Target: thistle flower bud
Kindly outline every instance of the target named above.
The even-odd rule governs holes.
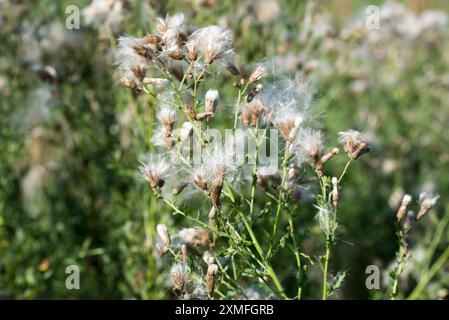
[[[261,80],[263,78],[267,75],[267,71],[265,67],[263,66],[258,66],[253,72],[250,76],[248,82],[251,83]]]
[[[401,205],[400,206],[396,214],[396,217],[398,222],[402,220],[405,216],[407,212],[408,208],[412,201],[412,196],[408,194],[405,194],[402,199]]]
[[[439,197],[439,195],[431,194],[433,193],[424,192],[420,194],[419,198],[420,208],[416,217],[416,220],[420,220],[436,203]]]
[[[249,103],[253,100],[258,93],[262,90],[263,86],[262,84],[257,84],[257,85],[253,87],[249,93],[248,92],[246,101]]]
[[[177,195],[178,195],[187,187],[188,183],[189,182],[183,182],[179,183],[176,187],[174,187],[172,191],[172,195],[176,196]]]
[[[195,120],[196,120],[200,121],[204,119],[210,120],[209,119],[214,116],[214,113],[212,112],[201,112],[196,115]]]
[[[206,250],[203,254],[202,259],[205,263],[209,265],[209,261],[214,260],[212,253],[210,251]]]
[[[215,206],[212,206],[212,207],[209,213],[209,218],[210,220],[214,220],[216,218],[217,214],[217,210]]]
[[[187,272],[187,269],[185,265],[181,263],[175,263],[171,268],[170,273],[170,277],[173,287],[173,293],[177,295],[183,294],[182,293],[184,289],[185,280]]]
[[[362,155],[370,151],[370,149],[368,145],[365,143],[363,141],[351,155],[351,157],[355,160],[359,158]]]
[[[222,189],[223,188],[225,171],[226,169],[224,165],[218,165],[214,168],[213,172],[213,176],[214,178],[212,181],[211,188],[210,186],[209,194],[213,204],[218,208],[219,208]]]
[[[166,226],[163,224],[158,224],[156,228],[157,230],[157,232],[163,243],[166,247],[169,247],[171,243],[171,239]]]
[[[339,198],[339,185],[338,178],[334,177],[332,179],[333,192],[332,190],[332,201],[335,208],[338,204]]]
[[[205,111],[214,114],[216,110],[217,104],[218,104],[219,94],[217,90],[209,90],[206,92],[205,99]]]
[[[232,63],[228,63],[226,64],[226,68],[232,75],[237,76],[241,75],[240,74],[240,72],[236,65]]]
[[[415,213],[413,211],[409,210],[407,213],[406,218],[403,225],[403,231],[406,233],[411,229],[413,221],[415,220]]]
[[[182,244],[181,247],[181,257],[183,262],[185,263],[187,262],[188,254],[188,250],[186,245],[184,244]]]
[[[329,151],[321,157],[321,162],[324,164],[328,161],[334,156],[339,153],[339,149],[337,148],[333,148],[333,149]]]
[[[212,202],[214,205],[214,206],[218,208],[220,205],[220,200],[223,184],[223,178],[221,177],[217,177],[213,179],[210,190],[210,195]]]
[[[210,264],[208,267],[206,279],[206,288],[208,296],[210,297],[213,293],[215,289],[215,284],[218,271],[218,265],[214,264]]]

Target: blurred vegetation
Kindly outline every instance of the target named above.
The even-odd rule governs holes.
[[[369,157],[357,162],[347,178],[339,217],[342,228],[337,253],[331,263],[331,270],[348,270],[348,281],[338,294],[338,298],[385,298],[384,289],[370,291],[365,288],[365,268],[371,264],[379,265],[384,272],[390,267],[397,249],[394,225],[394,214],[404,191],[416,196],[423,190],[435,191],[441,195],[438,205],[413,231],[412,245],[413,257],[403,283],[405,299],[449,245],[448,223],[449,159],[447,125],[449,121],[449,32],[445,31],[413,42],[385,42],[381,48],[366,48],[362,38],[346,42],[346,57],[339,50],[323,49],[323,39],[315,40],[309,47],[299,41],[307,2],[278,0],[279,13],[272,21],[257,11],[259,1],[210,1],[211,6],[201,5],[199,1],[125,1],[124,18],[118,29],[102,35],[97,28],[82,23],[79,30],[65,29],[66,7],[75,4],[84,9],[91,1],[0,1],[0,210],[0,297],[19,299],[44,298],[167,298],[171,296],[158,260],[151,254],[156,224],[170,219],[170,210],[154,200],[136,174],[139,157],[152,148],[150,142],[155,103],[146,97],[138,97],[119,84],[114,64],[114,50],[117,36],[121,34],[142,35],[152,30],[154,17],[182,11],[191,24],[201,25],[222,23],[234,31],[239,66],[248,73],[257,61],[275,60],[275,70],[308,72],[316,84],[318,108],[324,112],[320,120],[329,140],[336,141],[338,131],[354,128],[368,132],[374,138],[373,150]],[[320,2],[320,12],[325,13],[338,32],[348,23],[363,15],[364,9],[371,1]],[[449,293],[449,264],[445,261],[420,293],[419,298],[447,298]],[[303,246],[313,254],[318,240],[310,205],[305,205],[301,219],[308,219],[304,231],[312,235],[311,242]],[[446,1],[405,1],[407,8],[416,13],[428,8],[449,12]],[[66,265],[77,264],[81,272],[81,290],[65,289]],[[304,298],[320,298],[313,289],[320,281],[313,276],[320,268],[315,266]],[[377,59],[375,49],[383,49],[384,58]],[[230,92],[224,91],[219,95],[230,96]],[[176,225],[179,217],[170,223]]]

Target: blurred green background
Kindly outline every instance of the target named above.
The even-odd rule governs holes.
[[[359,37],[335,41],[346,27],[363,18],[366,5],[381,5],[383,1],[316,1],[317,20],[311,26],[317,36],[302,38],[307,1],[213,1],[123,1],[122,18],[118,24],[88,25],[82,13],[80,30],[68,30],[65,26],[67,5],[77,5],[82,11],[91,1],[17,1],[0,1],[0,298],[26,299],[37,298],[123,298],[154,299],[170,297],[159,261],[152,254],[155,225],[171,214],[167,208],[155,202],[145,184],[137,176],[138,157],[151,149],[150,140],[154,115],[152,103],[145,97],[137,97],[119,83],[114,64],[114,50],[119,34],[143,35],[154,30],[154,18],[183,11],[188,22],[197,25],[222,24],[234,31],[238,66],[249,72],[257,61],[273,61],[274,70],[279,74],[300,71],[309,74],[317,89],[316,105],[324,114],[320,118],[330,144],[335,144],[338,132],[352,127],[367,132],[373,139],[373,152],[356,163],[345,182],[340,219],[342,228],[336,254],[331,263],[332,270],[348,270],[350,278],[336,298],[385,298],[383,290],[368,291],[365,286],[365,266],[376,264],[386,271],[394,259],[396,248],[394,215],[404,191],[416,196],[423,190],[435,191],[441,195],[438,205],[414,230],[412,239],[413,261],[402,284],[406,294],[410,292],[449,245],[448,224],[449,159],[447,126],[449,122],[449,27],[428,32],[417,39],[389,39],[372,46]],[[443,266],[432,276],[419,298],[447,298],[449,285],[449,264],[443,260]],[[411,13],[418,14],[430,8],[449,14],[449,4],[445,1],[410,1],[402,2]],[[72,291],[65,288],[65,267],[71,264],[79,265],[81,273],[81,289]],[[312,280],[304,298],[319,298],[318,282]],[[230,96],[226,90],[219,95]],[[227,83],[234,81],[227,75]]]

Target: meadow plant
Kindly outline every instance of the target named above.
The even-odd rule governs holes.
[[[337,213],[342,191],[342,181],[352,162],[369,150],[368,141],[362,133],[352,130],[341,132],[339,141],[342,145],[347,162],[337,177],[326,174],[326,164],[340,152],[336,146],[327,149],[323,132],[318,129],[318,115],[313,108],[313,88],[301,74],[293,78],[282,79],[270,74],[266,65],[260,64],[247,74],[239,70],[234,62],[233,33],[219,26],[196,28],[186,25],[182,14],[156,19],[156,32],[140,38],[125,36],[119,38],[117,55],[122,84],[140,94],[152,96],[157,105],[156,118],[159,123],[151,142],[159,149],[157,153],[150,153],[142,163],[140,169],[142,176],[148,183],[156,197],[192,226],[179,230],[161,224],[157,225],[158,241],[158,257],[171,256],[163,262],[171,264],[170,276],[172,291],[175,295],[185,297],[251,298],[251,291],[261,291],[264,298],[300,299],[309,267],[316,260],[301,250],[297,222],[290,209],[306,195],[307,189],[302,184],[318,182],[319,194],[313,196],[318,223],[321,228],[325,244],[324,253],[317,258],[322,270],[322,298],[326,299],[340,288],[346,273],[341,272],[329,279],[329,264],[332,250],[337,242],[338,224]],[[277,155],[280,148],[283,155],[279,168],[259,165],[260,150],[272,136],[267,134],[273,127],[282,139],[269,153]],[[231,114],[233,139],[223,142],[222,137],[209,135],[220,108],[227,108],[226,113]],[[220,89],[207,87],[216,77],[227,77],[226,72],[234,77],[235,96],[230,106],[220,99]],[[273,266],[277,255],[286,248],[292,254],[294,265],[288,270],[276,270]],[[286,290],[284,282],[295,273],[297,282]],[[192,205],[189,200],[196,199],[198,193],[204,196]],[[244,150],[239,159],[238,150]],[[185,283],[196,283],[192,287]]]

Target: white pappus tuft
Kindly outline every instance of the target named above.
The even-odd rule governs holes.
[[[145,162],[142,162],[139,168],[141,174],[145,180],[149,182],[150,186],[154,189],[155,188],[161,188],[164,186],[166,178],[170,170],[170,166],[168,162],[164,158],[150,154]]]
[[[176,121],[178,116],[178,112],[176,108],[168,104],[162,104],[160,107],[159,111],[157,113],[157,118],[163,127],[164,127],[165,131],[171,134],[172,130],[173,130],[173,126]]]

